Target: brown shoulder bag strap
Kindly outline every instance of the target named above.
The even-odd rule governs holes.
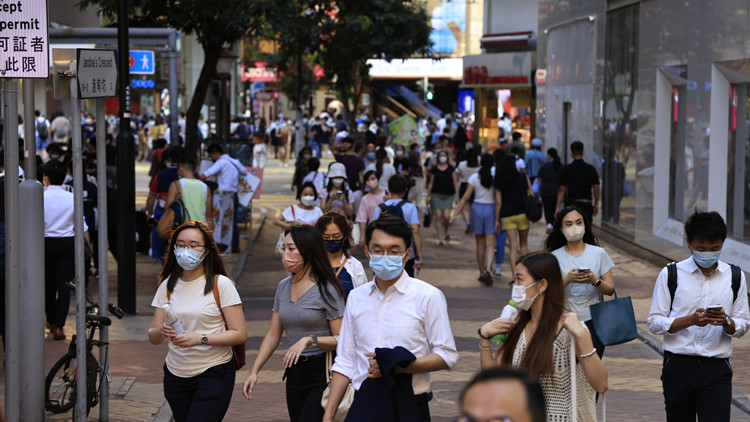
[[[219,275],[215,275],[213,286],[213,295],[217,305],[222,315],[222,319],[224,320],[226,326],[226,320],[224,316],[222,308],[219,294],[218,289],[218,281]]]

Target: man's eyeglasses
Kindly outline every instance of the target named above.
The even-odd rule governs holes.
[[[457,422],[513,422],[512,418],[505,416],[497,416],[481,420],[477,419],[465,414],[458,417]]]
[[[394,257],[403,257],[406,253],[406,251],[392,250],[384,251],[380,249],[374,249],[370,251],[370,256],[377,259],[381,259],[385,256]]]

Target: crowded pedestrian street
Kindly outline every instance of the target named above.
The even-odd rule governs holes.
[[[425,235],[424,266],[418,277],[439,288],[446,296],[451,325],[460,357],[457,366],[450,370],[433,374],[434,398],[430,405],[433,421],[454,421],[458,412],[458,393],[479,369],[476,328],[484,322],[496,317],[510,297],[509,276],[496,277],[492,287],[484,286],[473,277],[475,265],[473,237],[457,227],[451,228],[452,243],[441,248],[432,232]],[[645,324],[654,281],[664,260],[655,256],[638,258],[604,240],[603,245],[615,263],[615,276],[619,296],[632,296],[640,338],[621,345],[609,347],[603,360],[609,375],[609,389],[606,394],[607,419],[614,421],[650,421],[662,419],[664,408],[659,377],[662,363],[661,339],[649,334]],[[110,421],[171,421],[171,412],[163,397],[162,370],[166,345],[155,347],[149,345],[145,335],[152,313],[150,303],[156,288],[160,264],[146,255],[139,254],[137,263],[138,283],[138,314],[114,321],[109,331],[110,339],[111,388]],[[235,278],[244,305],[248,335],[247,361],[254,359],[266,330],[277,284],[285,275],[280,259],[273,250],[279,232],[270,222],[294,199],[287,186],[293,171],[271,160],[265,171],[262,199],[253,201],[252,222],[241,228],[241,251],[226,258],[227,269]],[[274,353],[261,375],[254,399],[250,402],[242,396],[241,388],[248,369],[239,370],[231,403],[225,421],[287,421],[282,364],[283,350]],[[731,421],[749,421],[750,380],[735,376]],[[733,369],[740,374],[750,369],[750,343],[746,338],[734,343]],[[49,334],[45,342],[47,370],[68,345],[54,341]],[[137,203],[146,203],[147,166],[138,164],[136,168],[137,184]],[[541,247],[545,234],[544,224],[532,225],[529,241],[530,251]],[[47,420],[70,420],[70,414],[48,414]],[[89,420],[96,420],[98,407],[94,407]],[[109,277],[114,292],[116,271]],[[502,272],[508,274],[508,262],[502,264]],[[70,318],[75,314],[72,304]]]

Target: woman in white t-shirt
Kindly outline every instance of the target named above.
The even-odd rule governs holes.
[[[231,346],[244,343],[247,337],[245,320],[239,295],[233,283],[228,277],[217,247],[205,224],[194,220],[183,224],[174,231],[169,243],[168,254],[159,278],[160,284],[151,305],[155,308],[151,326],[148,331],[149,342],[156,345],[168,340],[169,347],[164,368],[164,393],[177,422],[192,420],[222,420],[229,406],[234,386],[236,369]],[[178,319],[184,332],[178,334],[176,324],[168,325],[170,320],[164,305]],[[221,305],[220,309],[215,298],[217,294]]]
[[[479,169],[480,169],[479,156],[481,152],[481,147],[477,146],[466,151],[466,160],[460,162],[456,168],[456,172],[459,176],[459,197],[462,198],[466,192],[468,185],[468,181],[471,176],[478,173]],[[464,209],[462,213],[456,212],[456,215],[461,215],[466,223],[466,228],[465,232],[468,233],[471,231],[471,215],[468,209]],[[470,196],[468,200],[470,206],[474,201],[474,197]]]
[[[600,358],[603,356],[604,346],[598,339],[591,320],[590,305],[603,301],[603,295],[613,295],[615,288],[612,273],[614,263],[603,248],[599,247],[588,220],[584,217],[581,210],[573,206],[569,206],[560,211],[556,218],[552,229],[545,242],[545,250],[552,253],[558,260],[562,274],[570,310],[576,313],[579,317],[588,327],[594,341],[594,345]]]
[[[470,202],[473,196],[473,203],[471,207],[471,219],[476,241],[477,262],[479,269],[479,281],[487,285],[492,285],[493,281],[491,273],[493,261],[493,255],[485,251],[492,251],[495,245],[496,235],[500,230],[499,217],[499,194],[493,185],[492,169],[494,165],[494,157],[490,154],[484,154],[481,158],[479,171],[468,178],[467,188],[458,205],[456,211],[449,221],[453,224],[465,205]]]
[[[297,224],[301,224],[314,225],[317,220],[323,213],[319,207],[314,204],[318,198],[318,192],[312,182],[306,182],[301,185],[296,197],[299,202],[288,207],[275,219],[274,224],[286,230]]]

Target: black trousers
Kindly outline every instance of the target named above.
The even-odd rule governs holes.
[[[556,207],[557,197],[555,196],[542,196],[542,200],[546,224],[554,224],[555,214],[556,210],[555,205]]]
[[[186,378],[179,377],[173,374],[164,366],[164,395],[169,404],[176,422],[207,422],[220,421],[224,418],[231,400],[234,387],[236,369],[233,358],[229,362],[212,367],[197,376]]]
[[[75,272],[74,237],[67,237],[59,238],[45,237],[45,310],[47,322],[61,328],[65,325],[70,303],[70,289],[64,284],[73,280]]]
[[[310,356],[301,356],[297,364],[286,370],[283,378],[286,379],[286,398],[288,411],[291,422],[318,422],[322,421],[324,410],[321,405],[322,396],[326,386],[326,359],[324,354]]]
[[[573,200],[565,205],[571,205],[576,207],[580,209],[583,213],[585,218],[587,218],[590,223],[593,221],[593,205],[591,202],[583,201]]]
[[[733,372],[728,359],[680,355],[665,351],[662,375],[661,377],[665,402],[667,421],[673,422],[695,421],[697,415],[699,421],[729,421],[730,417],[732,390],[732,376]]]

